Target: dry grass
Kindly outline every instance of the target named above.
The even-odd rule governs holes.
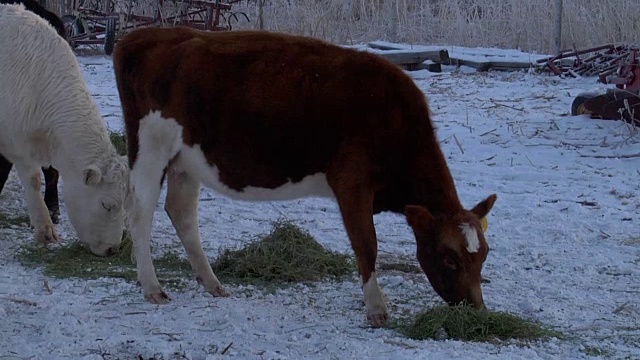
[[[555,337],[561,338],[561,334],[538,324],[504,312],[493,312],[485,310],[478,310],[469,306],[458,305],[460,306],[443,306],[435,307],[420,314],[411,323],[398,326],[399,331],[411,338],[420,340],[429,339],[437,339],[442,340],[446,338],[468,341],[523,340],[527,341]]]
[[[355,273],[355,265],[349,256],[328,251],[310,235],[293,224],[286,222],[276,222],[269,234],[262,236],[241,249],[223,251],[212,267],[223,282],[244,283],[266,286],[279,286],[297,282],[318,281],[328,278],[338,278]],[[128,232],[124,232],[118,254],[110,257],[99,257],[94,255],[77,241],[50,249],[37,244],[26,244],[17,253],[18,260],[26,266],[42,268],[44,275],[53,277],[95,279],[103,277],[114,277],[132,281],[136,279],[135,263],[132,257],[132,241]],[[180,286],[184,280],[193,277],[190,263],[173,252],[168,252],[154,260],[159,279],[175,288]]]
[[[375,40],[386,40],[410,43],[511,48],[547,53],[553,50],[554,0],[350,0],[266,0],[263,10],[263,23],[265,29],[312,36],[343,44]],[[617,41],[637,41],[640,28],[640,2],[635,0],[564,0],[562,44],[566,49],[575,45],[579,48]],[[235,23],[235,28],[259,28],[259,0],[234,5],[234,10],[247,12],[252,23]]]
[[[27,213],[23,215],[12,214],[8,214],[0,213],[0,228],[9,228],[15,226],[22,226],[30,224],[30,220]]]
[[[34,267],[41,267],[44,275],[59,278],[72,278],[95,279],[103,277],[113,277],[133,281],[137,278],[134,263],[132,259],[132,242],[128,232],[124,232],[122,241],[118,254],[110,257],[99,257],[94,255],[88,250],[77,242],[51,249],[32,244],[24,245],[17,255],[20,262],[27,266]],[[158,269],[158,274],[161,281],[176,285],[191,274],[191,268],[187,261],[180,259],[176,253],[167,253],[154,261]]]
[[[259,28],[261,23],[264,29],[311,36],[342,44],[355,43],[374,40],[388,40],[408,43],[510,48],[548,53],[553,50],[555,0],[314,0],[247,0],[233,5],[233,11],[243,12],[249,16],[249,24],[240,17],[230,22],[234,29],[247,28]],[[636,42],[640,31],[640,0],[564,0],[562,44],[564,48],[576,47],[581,48],[613,42]],[[65,12],[62,0],[50,0],[47,7],[56,13]],[[145,8],[157,0],[142,0],[136,3],[139,8]],[[165,2],[165,11],[169,14],[175,6],[173,2]],[[262,21],[260,21],[260,3],[264,4],[262,8]],[[123,0],[111,0],[121,5]]]

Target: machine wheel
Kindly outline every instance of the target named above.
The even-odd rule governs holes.
[[[590,111],[585,107],[585,102],[596,97],[600,95],[596,93],[579,93],[573,101],[571,107],[571,115],[573,116],[586,114],[589,115],[593,113]]]
[[[104,43],[104,51],[106,55],[111,55],[113,51],[115,42],[116,32],[116,25],[117,19],[108,19],[106,25]]]

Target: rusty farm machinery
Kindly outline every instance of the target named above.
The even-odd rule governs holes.
[[[538,60],[538,64],[545,64],[555,75],[574,76],[597,76],[600,83],[616,85],[603,94],[589,92],[578,94],[571,104],[571,115],[587,114],[594,118],[614,120],[623,120],[636,125],[640,125],[640,67],[639,56],[640,46],[630,45],[604,45],[597,47],[581,50],[570,50],[564,51],[553,57]]]
[[[103,45],[105,54],[110,55],[117,40],[121,35],[134,28],[155,26],[159,27],[176,26],[186,26],[204,30],[214,31],[231,30],[232,21],[238,21],[239,17],[243,17],[249,22],[247,15],[241,12],[231,12],[232,5],[243,0],[67,0],[67,8],[72,9],[70,13],[61,17],[67,30],[69,44],[74,47],[81,45]]]

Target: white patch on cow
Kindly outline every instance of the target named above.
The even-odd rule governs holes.
[[[161,183],[160,182],[164,169],[172,158],[178,153],[182,145],[182,128],[175,119],[164,119],[159,111],[152,111],[139,121],[138,142],[139,149],[137,157],[130,172],[130,180],[129,185],[130,193],[134,195],[133,200],[141,204],[137,209],[146,211],[150,208],[155,208],[159,195]],[[133,219],[142,214],[132,214]]]
[[[171,159],[179,151],[182,146],[182,127],[175,119],[162,117],[161,111],[155,111],[151,110],[146,116],[141,119],[138,134],[139,142],[140,146],[139,153],[144,152],[153,152],[153,156]]]
[[[365,304],[369,304],[376,301],[376,299],[382,299],[382,292],[377,281],[376,273],[372,272],[367,282],[363,284],[363,290],[364,300]]]
[[[305,197],[334,197],[333,191],[328,184],[326,177],[324,173],[318,173],[306,176],[299,182],[289,182],[273,189],[249,186],[239,191],[233,189],[224,184],[221,180],[218,168],[209,164],[206,159],[198,144],[192,147],[184,145],[180,154],[179,161],[176,165],[182,170],[187,172],[195,178],[200,180],[205,186],[212,189],[221,194],[233,199],[249,201],[271,201],[290,200]],[[243,166],[241,163],[237,166]]]
[[[159,111],[152,111],[139,121],[138,142],[138,155],[130,174],[130,188],[134,190],[139,200],[148,205],[152,202],[157,202],[157,195],[155,199],[146,199],[145,196],[151,196],[152,191],[143,191],[146,189],[152,189],[160,186],[160,181],[163,170],[171,159],[177,154],[182,145],[182,128],[175,119],[164,119]],[[160,178],[156,179],[158,175]]]
[[[370,318],[378,316],[387,316],[388,314],[382,291],[377,281],[376,273],[372,272],[370,277],[367,282],[362,285],[364,301],[367,312],[367,314]]]
[[[476,228],[467,223],[461,223],[460,228],[467,242],[466,250],[470,253],[474,253],[478,251],[480,247],[480,242]]]

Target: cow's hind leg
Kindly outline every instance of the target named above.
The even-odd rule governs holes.
[[[375,327],[384,326],[388,320],[389,316],[382,291],[378,284],[375,272],[375,266],[377,255],[377,241],[373,218],[373,207],[374,193],[369,184],[363,182],[357,176],[343,175],[350,173],[346,170],[358,168],[361,164],[351,164],[347,161],[344,166],[336,167],[328,174],[328,179],[336,197],[342,216],[346,231],[351,242],[356,258],[358,269],[362,280],[364,300],[368,319],[371,325]]]
[[[45,244],[59,241],[59,239],[52,222],[40,191],[41,187],[41,168],[32,166],[16,165],[16,170],[25,191],[25,195],[31,223],[35,230],[35,235],[36,241]]]
[[[52,167],[42,169],[44,175],[45,183],[45,188],[44,201],[48,209],[51,219],[54,224],[58,224],[59,212],[59,205],[58,186],[59,174],[57,170]]]
[[[163,175],[171,159],[177,155],[182,145],[181,128],[174,119],[163,119],[158,112],[152,112],[140,120],[140,127],[138,132],[139,148],[137,152],[131,151],[129,154],[130,160],[135,156],[130,172],[129,191],[126,207],[129,215],[129,226],[134,245],[134,250],[138,279],[143,290],[145,299],[153,303],[160,304],[167,303],[171,298],[164,292],[157,278],[153,264],[150,248],[150,239],[152,228],[152,220],[161,189]]]
[[[172,222],[185,249],[194,272],[199,280],[201,280],[207,291],[214,296],[229,296],[212,270],[211,266],[203,250],[200,238],[198,223],[198,202],[200,182],[189,175],[188,173],[180,171],[175,168],[171,168],[167,175],[168,187],[165,205],[165,209]]]
[[[0,191],[1,193],[7,180],[13,165],[10,161],[5,158],[4,156],[0,155]]]
[[[51,217],[52,223],[57,224],[59,216],[58,183],[59,175],[55,168],[50,167],[42,169],[45,180],[45,190],[44,201]],[[13,164],[7,160],[4,156],[0,155],[0,193],[2,191],[12,168]]]

